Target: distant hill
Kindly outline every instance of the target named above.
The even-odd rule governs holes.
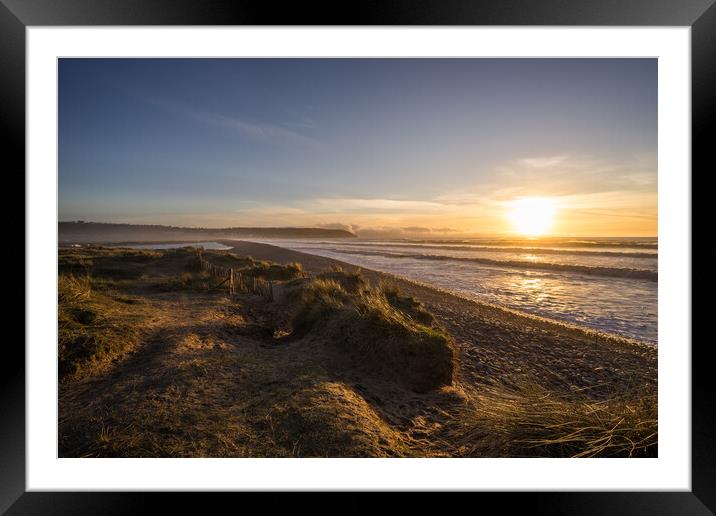
[[[354,234],[346,230],[337,229],[281,227],[277,228],[259,228],[243,227],[221,228],[194,228],[154,225],[139,225],[102,223],[75,221],[73,222],[59,222],[59,243],[99,243],[185,241],[225,238],[356,238]]]

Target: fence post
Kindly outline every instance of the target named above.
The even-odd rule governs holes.
[[[229,284],[229,292],[230,296],[233,296],[234,292],[234,277],[233,268],[229,268],[229,277],[230,275]]]

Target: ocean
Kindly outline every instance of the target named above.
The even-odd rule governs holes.
[[[465,298],[503,306],[513,309],[634,339],[653,345],[657,344],[658,247],[657,238],[562,238],[528,240],[518,239],[477,238],[473,239],[319,240],[259,240],[269,244],[344,261],[355,265],[390,273],[448,291]]]

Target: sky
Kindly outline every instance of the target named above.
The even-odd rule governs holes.
[[[402,236],[487,235],[515,233],[514,206],[526,198],[547,200],[553,216],[545,232],[562,236],[657,236],[657,59],[69,59],[59,61],[59,219],[204,227],[261,226],[345,227],[363,236]]]

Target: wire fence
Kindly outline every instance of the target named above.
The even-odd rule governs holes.
[[[272,281],[266,280],[244,274],[239,271],[232,268],[223,267],[209,262],[204,256],[202,248],[197,248],[197,254],[200,270],[208,272],[210,276],[222,281],[213,288],[218,288],[226,284],[230,296],[240,293],[244,293],[258,295],[269,301],[274,301],[274,286]]]

